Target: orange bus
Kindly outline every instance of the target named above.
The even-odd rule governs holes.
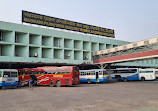
[[[19,77],[19,85],[29,85],[29,84],[30,79],[32,79],[36,85],[48,85],[52,87],[55,86],[59,87],[62,86],[67,85],[71,85],[78,84],[79,82],[79,68],[75,66],[69,66],[57,67],[49,66],[47,67],[42,67],[32,68],[22,69],[18,69]]]

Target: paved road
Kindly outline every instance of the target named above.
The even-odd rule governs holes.
[[[79,84],[78,86],[72,87],[59,87],[61,88],[56,87],[40,86],[36,87],[31,91],[29,91],[28,87],[23,87],[16,89],[0,90],[0,111],[158,111],[158,82],[153,81],[145,82],[141,82],[137,81],[139,82],[122,82],[103,84]]]

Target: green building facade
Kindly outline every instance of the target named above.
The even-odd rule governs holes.
[[[6,62],[13,63],[11,62],[17,63],[15,62],[22,63],[42,63],[57,64],[61,63],[70,64],[81,64],[85,63],[92,64],[92,52],[110,48],[126,44],[130,43],[129,42],[117,40],[110,38],[87,34],[56,29],[51,28],[51,29],[45,27],[27,25],[11,23],[0,21],[0,62],[2,63]],[[146,65],[153,64],[151,65],[155,66],[158,64],[157,60],[145,60],[147,61],[132,62],[132,64],[136,66],[142,65]],[[131,65],[131,63],[124,63],[122,64],[118,64],[121,65]]]

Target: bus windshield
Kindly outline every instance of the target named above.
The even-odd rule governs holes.
[[[17,72],[11,72],[10,76],[13,77],[17,77],[17,75],[18,77]]]
[[[3,77],[7,77],[5,78],[10,77],[17,77],[17,75],[18,77],[17,72],[4,71]]]
[[[4,71],[3,77],[7,77],[5,78],[10,77],[10,72],[8,71]]]

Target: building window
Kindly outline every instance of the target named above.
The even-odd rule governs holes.
[[[18,40],[18,35],[15,31],[15,41],[17,44]]]
[[[0,41],[3,41],[3,34],[1,30],[0,33]]]
[[[0,56],[2,56],[2,46],[0,46]]]
[[[15,47],[15,56],[18,56],[18,49],[19,48]]]

